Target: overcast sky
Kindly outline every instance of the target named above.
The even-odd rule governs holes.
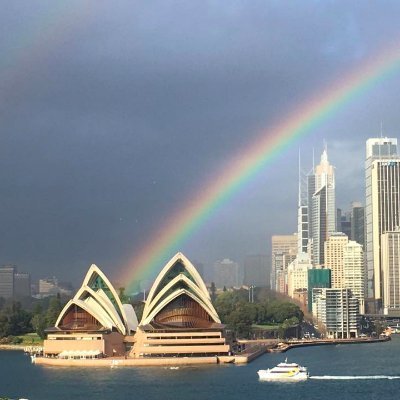
[[[35,278],[53,276],[79,283],[91,263],[96,263],[111,277],[118,276],[120,268],[161,229],[168,215],[185,205],[190,196],[221,171],[238,151],[257,139],[260,131],[288,117],[294,109],[362,63],[400,37],[400,1],[223,1],[148,1],[3,1],[0,6],[0,264],[16,264],[21,271],[31,272]],[[336,166],[337,206],[347,210],[352,200],[364,201],[363,171],[365,139],[380,135],[382,121],[384,136],[399,137],[400,71],[357,98],[283,153],[254,180],[239,192],[186,242],[181,250],[191,259],[208,264],[220,258],[230,258],[240,263],[247,254],[269,253],[271,234],[293,233],[296,229],[298,148],[302,150],[304,169],[312,167],[312,147],[318,159],[326,139],[330,162]]]

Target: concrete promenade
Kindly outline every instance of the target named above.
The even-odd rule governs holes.
[[[383,336],[385,337],[373,338],[368,337],[364,338],[338,339],[319,339],[301,340],[283,341],[279,343],[274,347],[267,350],[270,352],[285,352],[293,348],[300,347],[316,346],[327,345],[352,344],[363,344],[385,342],[391,340],[390,336]]]

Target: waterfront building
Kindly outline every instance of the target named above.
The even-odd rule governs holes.
[[[331,270],[331,288],[348,288],[352,290],[352,295],[358,299],[360,308],[360,313],[364,314],[365,309],[366,276],[365,269],[364,256],[362,246],[354,241],[349,241],[347,236],[343,233],[336,233],[331,235],[325,243],[325,256],[326,260],[325,267]]]
[[[314,172],[314,192],[311,199],[311,236],[313,244],[313,264],[318,265],[323,265],[325,261],[324,252],[324,244],[330,234],[336,232],[336,217],[335,194],[335,178],[334,167],[329,163],[328,159],[327,150],[325,149],[322,154],[320,164],[315,167]]]
[[[228,355],[231,348],[224,336],[224,325],[222,325],[218,315],[211,302],[210,296],[204,283],[197,271],[187,258],[181,253],[177,253],[166,265],[159,274],[150,290],[143,312],[142,318],[134,338],[135,343],[130,352],[131,357],[139,358],[160,357],[179,357]]]
[[[365,165],[366,193],[365,214],[366,260],[368,279],[368,297],[375,297],[376,303],[375,307],[378,311],[381,307],[382,293],[381,274],[381,259],[380,244],[381,234],[387,231],[392,231],[395,227],[399,225],[399,213],[396,213],[399,202],[399,178],[396,182],[396,169],[398,175],[398,168],[399,158],[397,150],[397,138],[372,138],[367,140],[366,145],[366,160]]]
[[[344,288],[344,278],[343,255],[343,248],[348,242],[348,236],[341,232],[332,233],[325,243],[325,267],[331,269],[331,288]]]
[[[5,299],[12,298],[14,295],[14,276],[16,269],[14,266],[10,266],[4,265],[6,266],[0,266],[0,297]]]
[[[382,257],[382,273],[383,291],[384,295],[383,300],[383,306],[384,314],[400,316],[400,229],[390,232],[386,232],[381,235]]]
[[[318,288],[331,288],[331,270],[326,268],[318,267],[314,267],[308,269],[308,282],[307,286],[308,290],[308,311],[312,313],[313,297],[313,289]]]
[[[225,287],[227,288],[236,287],[240,286],[239,279],[239,264],[227,258],[222,260],[214,262],[214,281],[216,288],[221,288]]]
[[[271,280],[271,289],[281,293],[287,293],[287,269],[289,264],[296,258],[298,246],[297,233],[290,235],[272,235],[272,257]]]
[[[307,291],[308,285],[308,271],[312,266],[309,258],[306,253],[300,253],[293,262],[289,264],[288,269],[288,295],[294,299],[296,291],[298,295],[300,289]]]
[[[230,354],[230,344],[225,337],[225,330],[213,305],[204,282],[195,268],[183,254],[177,253],[163,268],[151,288],[145,303],[142,318],[139,325],[133,307],[129,304],[122,304],[112,284],[97,266],[91,265],[81,287],[72,299],[65,306],[58,317],[54,327],[46,328],[47,338],[44,342],[44,357],[69,358],[93,358],[114,356],[144,359],[166,357],[212,357]]]
[[[361,244],[350,240],[343,248],[343,288],[350,288],[352,295],[359,301],[359,311],[361,315],[365,313],[366,282],[366,274],[363,249]]]
[[[44,355],[50,357],[63,357],[73,355],[78,358],[89,356],[124,356],[126,352],[124,337],[131,334],[136,330],[138,323],[133,307],[129,304],[122,304],[117,293],[111,283],[100,269],[94,263],[89,269],[81,287],[75,295],[63,308],[54,326],[46,329],[47,338],[44,342]]]
[[[336,339],[357,337],[359,329],[359,309],[358,300],[352,294],[350,289],[320,288],[313,288],[313,297],[314,301],[312,307],[314,317],[318,323],[323,324],[326,330],[327,337]]]
[[[270,277],[270,265],[268,261],[268,257],[265,255],[249,255],[245,257],[244,264],[244,275],[243,284],[247,286],[254,285],[258,287],[269,287]]]
[[[350,219],[351,227],[350,239],[364,246],[365,240],[364,220],[365,216],[364,208],[360,202],[352,202],[351,207],[351,215]]]
[[[371,169],[372,210],[372,246],[374,273],[374,297],[378,304],[378,308],[380,308],[384,295],[384,291],[382,277],[382,272],[381,235],[387,232],[395,231],[400,225],[400,158],[386,161],[380,160],[376,160],[372,162]]]

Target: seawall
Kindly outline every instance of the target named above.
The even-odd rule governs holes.
[[[392,339],[388,336],[383,337],[375,338],[363,338],[341,339],[320,339],[308,340],[285,342],[281,342],[275,347],[268,350],[270,352],[285,352],[293,348],[300,347],[317,346],[328,345],[351,344],[362,344],[373,343],[386,342]]]

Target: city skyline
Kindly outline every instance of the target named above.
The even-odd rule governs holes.
[[[2,187],[0,264],[14,264],[34,277],[55,276],[77,282],[83,270],[94,261],[114,279],[133,254],[156,237],[164,219],[185,204],[187,199],[227,165],[233,156],[257,138],[260,131],[284,119],[299,105],[386,48],[388,39],[397,37],[396,3],[388,9],[373,5],[367,11],[360,5],[305,4],[303,8],[255,1],[251,5],[226,3],[212,6],[188,5],[181,8],[139,3],[134,7],[123,1],[118,8],[102,3],[83,14],[79,2],[72,2],[69,9],[54,6],[51,2],[35,2],[25,5],[10,2],[4,6],[0,21],[5,28],[0,43],[4,61],[0,69],[2,136],[0,175]],[[364,201],[364,143],[367,138],[380,136],[382,120],[384,136],[398,137],[400,123],[396,107],[399,95],[396,91],[397,73],[359,96],[305,137],[277,155],[272,163],[214,214],[179,250],[207,265],[225,257],[241,263],[248,254],[267,254],[270,235],[296,232],[297,208],[297,153],[300,146],[306,164],[312,166],[312,148],[319,155],[325,139],[328,145],[329,159],[336,168],[337,206],[347,210],[351,201]]]

